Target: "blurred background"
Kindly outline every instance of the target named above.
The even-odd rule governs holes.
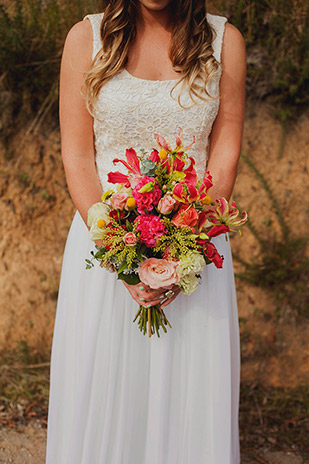
[[[232,241],[239,309],[242,367],[240,418],[241,443],[244,463],[303,463],[308,457],[308,417],[309,401],[308,382],[309,374],[308,323],[309,289],[308,221],[309,217],[308,175],[309,167],[309,8],[307,0],[217,0],[209,8],[209,12],[226,16],[244,35],[247,51],[247,100],[243,144],[238,176],[233,196],[239,207],[249,212],[250,220],[241,237],[233,237]],[[58,115],[58,89],[59,67],[64,39],[70,27],[88,13],[100,11],[100,2],[92,0],[0,0],[0,344],[0,439],[6,445],[0,449],[0,462],[43,463],[49,387],[49,362],[62,258],[67,235],[75,209],[68,192],[61,160]],[[32,455],[22,455],[24,448]]]

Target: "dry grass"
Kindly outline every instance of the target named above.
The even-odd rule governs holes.
[[[304,459],[308,450],[306,446],[309,429],[308,413],[309,409],[309,389],[304,386],[289,390],[285,390],[281,388],[266,388],[259,384],[242,383],[241,388],[240,417],[240,434],[242,451],[248,456],[257,456],[260,449],[266,446],[274,451],[292,452],[301,455]],[[49,352],[39,353],[24,342],[20,342],[14,350],[2,352],[0,356],[1,361],[0,380],[0,424],[12,426],[25,425],[33,420],[41,422],[43,427],[47,426],[48,399],[49,389],[49,362],[50,356]]]

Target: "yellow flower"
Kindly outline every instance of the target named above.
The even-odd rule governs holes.
[[[130,197],[129,197],[126,202],[128,207],[130,208],[134,208],[136,206],[136,202],[134,198]]]
[[[166,159],[166,158],[168,155],[169,154],[165,151],[167,150],[161,149],[159,153],[160,160],[161,159]]]
[[[105,192],[104,192],[101,198],[103,202],[104,201],[106,200],[114,194],[114,191],[113,190],[109,190]]]
[[[106,225],[106,221],[105,223],[104,219],[99,219],[97,222],[97,227],[101,229],[105,227]]]
[[[201,200],[202,204],[207,205],[211,204],[212,200],[210,196],[208,195],[207,195]]]

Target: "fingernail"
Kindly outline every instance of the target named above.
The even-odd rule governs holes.
[[[158,298],[163,299],[164,297],[164,295],[162,295]]]
[[[144,290],[144,288],[145,287],[141,286],[140,285],[139,290],[143,291],[141,290]]]
[[[145,301],[145,299],[144,298],[140,298],[140,301]]]
[[[146,306],[147,308],[151,307],[151,304],[149,304]]]

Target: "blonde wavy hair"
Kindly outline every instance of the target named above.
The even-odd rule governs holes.
[[[212,97],[207,90],[206,86],[217,72],[221,64],[214,58],[212,43],[217,33],[207,21],[207,2],[203,0],[172,0],[170,6],[172,11],[173,27],[169,54],[173,67],[181,76],[171,91],[171,94],[177,85],[182,85],[178,97],[178,101],[181,106],[180,97],[184,86],[188,84],[189,94],[194,104],[196,98],[204,100],[215,100],[220,97]],[[104,0],[103,5],[103,16],[100,28],[102,47],[93,60],[90,70],[86,73],[85,82],[85,96],[88,109],[93,115],[91,108],[95,108],[95,101],[103,85],[117,73],[125,68],[128,58],[128,51],[136,36],[136,25],[135,20],[138,0]]]

